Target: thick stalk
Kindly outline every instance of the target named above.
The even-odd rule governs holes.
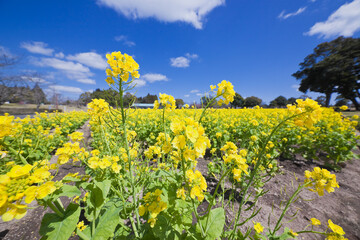
[[[121,79],[119,79],[119,86],[120,102],[122,121],[123,128],[124,134],[125,144],[125,148],[127,152],[128,158],[129,167],[130,175],[130,182],[131,184],[134,209],[136,215],[137,221],[137,226],[140,230],[140,218],[137,206],[136,192],[134,184],[134,179],[132,166],[129,145],[127,137],[126,118],[125,109],[124,111],[123,95],[123,91]],[[137,234],[138,236],[137,231],[135,225],[133,225],[133,228],[136,236]],[[131,216],[130,219],[131,221]]]

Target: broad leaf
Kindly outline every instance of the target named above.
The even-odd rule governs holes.
[[[47,240],[45,239],[54,240],[62,240],[69,239],[72,233],[75,229],[79,219],[80,213],[80,208],[78,204],[70,203],[65,212],[64,217],[61,217],[54,213],[48,213],[43,217],[39,233],[43,236],[42,239]]]
[[[113,204],[113,206],[107,209],[106,210],[104,214],[100,216],[97,222],[94,235],[93,234],[92,239],[97,240],[105,240],[110,238],[114,236],[115,229],[116,227],[120,222],[119,211],[121,210],[117,209]]]
[[[212,209],[210,212],[209,218],[206,227],[207,215],[202,219],[200,221],[203,227],[206,234],[206,238],[205,239],[209,240],[218,239],[220,236],[224,228],[225,222],[225,212],[223,208],[215,208],[217,209]],[[200,227],[201,226],[197,225],[197,232],[201,232]]]

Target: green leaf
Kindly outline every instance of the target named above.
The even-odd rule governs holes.
[[[45,214],[42,220],[40,229],[39,233],[43,236],[41,239],[58,240],[64,240],[69,239],[72,233],[75,229],[79,219],[80,213],[80,209],[78,204],[70,203],[65,212],[64,217],[61,217],[54,213],[49,213]]]
[[[80,196],[81,194],[81,190],[79,190],[76,186],[72,186],[70,185],[64,184],[60,190],[61,191],[56,191],[52,197],[55,199],[56,199],[61,196],[65,196],[70,198],[76,196]]]
[[[101,182],[95,181],[94,180],[94,184],[88,185],[87,188],[89,190],[90,194],[89,198],[93,206],[97,208],[100,208],[103,204],[110,189],[111,185],[111,181],[109,180],[105,180]]]
[[[108,209],[106,209],[105,213],[101,216],[99,218],[96,226],[94,236],[93,234],[92,239],[97,240],[105,240],[110,238],[114,236],[115,229],[116,227],[120,222],[119,211],[121,210],[117,209],[114,205]]]
[[[221,208],[211,209],[208,222],[206,227],[207,214],[200,221],[202,225],[205,229],[204,230],[206,234],[206,238],[204,239],[210,240],[219,238],[224,228],[225,222],[225,212],[223,208]],[[197,223],[197,232],[201,232],[200,227]]]

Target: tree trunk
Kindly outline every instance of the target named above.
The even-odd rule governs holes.
[[[357,111],[360,111],[360,106],[356,99],[357,98],[352,98],[350,99],[351,101],[354,105]]]
[[[331,96],[332,93],[326,93],[325,96],[326,94],[326,98],[325,107],[329,107]]]

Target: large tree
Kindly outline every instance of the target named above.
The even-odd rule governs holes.
[[[285,107],[287,104],[287,99],[283,96],[278,96],[278,97],[271,101],[269,106],[272,107]]]
[[[234,100],[234,101],[230,103],[231,107],[235,107],[235,108],[239,107],[240,108],[244,106],[244,99],[239,93],[235,93]]]
[[[305,93],[310,90],[311,91],[323,93],[326,98],[325,105],[329,106],[332,93],[338,93],[342,95],[353,102],[357,110],[360,110],[360,106],[357,100],[360,96],[359,90],[360,86],[359,82],[360,76],[360,38],[348,38],[340,37],[330,42],[325,42],[320,44],[315,48],[313,53],[305,57],[304,61],[300,65],[300,70],[293,74],[295,78],[301,81],[299,89],[300,91]]]
[[[258,105],[259,106],[261,105],[262,101],[260,98],[253,96],[245,98],[244,102],[244,106],[247,107],[254,107]]]

